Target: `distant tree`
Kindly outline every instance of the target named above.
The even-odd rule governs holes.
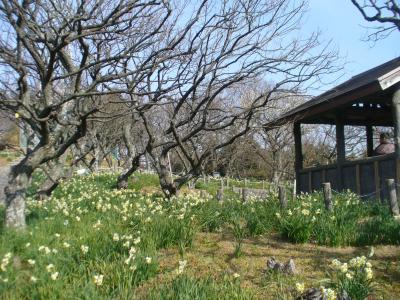
[[[351,1],[361,14],[366,21],[372,22],[378,25],[371,28],[373,31],[368,35],[368,39],[375,41],[384,38],[388,36],[392,33],[396,31],[400,31],[400,4],[398,0],[351,0]]]

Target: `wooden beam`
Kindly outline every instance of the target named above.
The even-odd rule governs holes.
[[[392,127],[394,123],[390,120],[385,119],[379,120],[355,120],[344,119],[343,122],[344,125],[353,126],[364,126],[368,125],[375,126]],[[319,119],[315,119],[305,120],[302,121],[302,124],[318,124],[331,125],[335,125],[336,123],[334,119],[322,118],[324,119],[320,118]]]
[[[336,142],[337,158],[337,162],[339,163],[343,163],[345,160],[345,140],[344,129],[344,125],[341,119],[337,117],[336,122]]]
[[[303,105],[284,115],[280,118],[268,124],[268,125],[273,126],[278,126],[286,124],[293,121],[305,123],[303,120],[308,119],[315,116],[323,114],[329,111],[350,103],[360,99],[372,96],[379,96],[377,93],[381,92],[381,88],[378,83],[374,81],[366,85],[355,88],[349,91],[343,91],[337,95],[332,95],[320,96],[312,100],[308,103]]]
[[[360,165],[358,164],[356,164],[356,190],[359,195],[361,195],[361,180]]]
[[[374,152],[373,137],[373,129],[371,125],[367,125],[366,128],[367,147],[367,156],[370,157],[374,156]]]
[[[342,164],[345,162],[345,145],[344,126],[342,121],[339,116],[336,119],[336,139],[337,161],[337,177],[338,189],[340,190],[344,189],[343,188]]]
[[[293,132],[294,136],[295,148],[295,167],[296,179],[299,184],[300,182],[300,176],[299,172],[303,169],[303,161],[302,144],[301,127],[301,123],[294,123],[294,127]],[[297,189],[296,193],[300,191],[300,184],[297,185]]]
[[[297,172],[303,168],[303,162],[302,143],[301,124],[299,123],[295,123],[294,126],[294,132],[295,152],[295,168]]]
[[[396,157],[398,159],[400,159],[400,87],[399,85],[393,94],[392,99],[393,112],[394,126],[394,137]]]

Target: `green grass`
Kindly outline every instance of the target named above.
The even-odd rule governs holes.
[[[209,299],[207,300],[222,299],[228,300],[233,299],[239,300],[256,299],[251,291],[241,288],[237,280],[223,280],[222,282],[218,282],[211,278],[196,279],[185,276],[179,276],[170,283],[163,285],[150,294],[149,299],[154,300],[198,300]]]

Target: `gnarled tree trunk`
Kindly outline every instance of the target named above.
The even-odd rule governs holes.
[[[6,197],[5,201],[6,205],[5,223],[6,227],[20,229],[24,229],[26,225],[25,218],[25,204],[26,191],[31,181],[33,171],[40,165],[41,161],[47,150],[45,147],[27,154],[27,156],[16,165],[12,166],[9,174],[8,185],[4,190]]]
[[[140,160],[140,155],[136,155],[131,161],[131,165],[129,169],[128,169],[119,176],[117,180],[117,188],[120,189],[126,189],[128,186],[128,180],[131,175],[139,168]]]
[[[42,184],[39,188],[37,192],[37,198],[42,199],[49,197],[55,188],[58,186],[61,179],[66,179],[72,177],[73,171],[72,173],[72,168],[65,168],[65,162],[67,156],[65,152],[61,157],[53,162],[51,161],[47,163],[47,167],[45,171],[48,178]]]
[[[177,186],[172,177],[168,167],[168,160],[166,155],[162,154],[159,158],[158,165],[158,174],[161,188],[163,192],[167,197],[171,197],[177,195],[179,190]]]
[[[134,144],[133,138],[131,132],[131,126],[130,124],[126,124],[123,128],[123,140],[127,149],[130,164],[128,168],[118,177],[116,185],[118,189],[126,189],[128,186],[128,180],[131,175],[139,168],[140,162],[140,157],[144,154],[142,153],[137,153],[135,149]]]
[[[12,170],[10,171],[8,185],[5,189],[6,201],[5,199],[6,205],[5,223],[6,227],[21,229],[25,228],[26,225],[25,220],[25,197],[26,189],[29,185],[31,177],[30,170],[25,168],[22,166],[17,165],[12,167]]]

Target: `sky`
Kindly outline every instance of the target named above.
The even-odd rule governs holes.
[[[348,79],[362,72],[372,68],[392,59],[400,56],[400,31],[395,32],[389,37],[374,44],[370,42],[363,41],[367,31],[366,26],[371,26],[372,23],[365,21],[359,12],[353,5],[350,0],[309,0],[309,11],[302,29],[306,32],[311,32],[317,30],[321,31],[323,39],[327,41],[332,39],[332,43],[339,49],[341,57],[343,57],[345,62],[344,69],[341,77],[334,82],[325,86],[321,91],[327,90]]]

